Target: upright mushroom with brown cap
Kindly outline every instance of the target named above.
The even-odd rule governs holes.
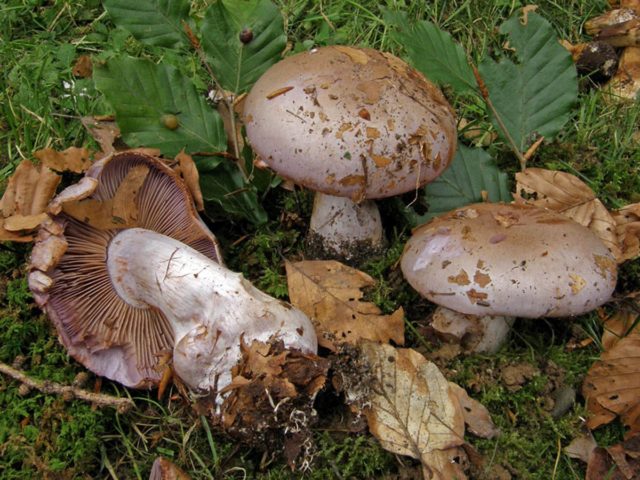
[[[436,218],[416,230],[407,244],[400,264],[406,280],[422,295],[437,304],[466,315],[520,317],[530,318],[575,316],[585,313],[601,305],[610,299],[616,284],[617,268],[615,258],[601,240],[589,229],[555,212],[527,205],[483,203],[466,206]]]
[[[316,49],[289,57],[273,66],[257,81],[245,101],[244,114],[248,139],[261,160],[280,175],[317,192],[310,227],[311,237],[319,238],[328,254],[347,259],[364,250],[379,249],[383,242],[380,214],[371,199],[383,198],[411,191],[433,180],[448,166],[455,152],[456,130],[453,111],[439,89],[397,57],[370,49],[342,46],[331,46]]]
[[[62,192],[52,204],[58,215],[41,230],[33,252],[29,283],[38,303],[54,322],[60,338],[72,356],[96,373],[132,387],[149,387],[158,383],[161,373],[157,364],[163,355],[172,354],[174,370],[189,387],[197,391],[220,391],[231,382],[231,370],[241,359],[241,342],[280,340],[287,348],[314,353],[317,347],[313,325],[302,312],[257,290],[245,279],[221,265],[217,241],[198,216],[185,187],[175,173],[158,160],[142,154],[130,152],[116,155],[93,166],[82,183]],[[125,198],[117,193],[128,188]]]

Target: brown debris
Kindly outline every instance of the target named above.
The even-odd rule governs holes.
[[[540,374],[540,370],[536,367],[528,363],[519,363],[515,364],[509,365],[502,370],[501,375],[502,380],[508,391],[516,391],[522,388],[522,387],[527,381]]]
[[[616,230],[622,251],[622,260],[628,260],[640,256],[640,203],[628,205],[619,210],[613,212],[613,217],[617,225]]]

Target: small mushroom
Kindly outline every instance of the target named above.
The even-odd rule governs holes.
[[[609,300],[615,287],[617,275],[617,265],[614,257],[604,244],[591,230],[555,212],[527,205],[482,203],[467,206],[436,218],[416,230],[407,244],[401,262],[401,268],[406,279],[418,292],[435,303],[464,315],[537,318],[542,317],[565,317],[583,314],[601,305]]]
[[[37,301],[56,326],[60,339],[71,355],[93,372],[132,387],[144,388],[156,385],[163,373],[157,368],[161,357],[172,353],[174,371],[194,391],[222,390],[231,380],[231,369],[241,358],[241,342],[282,340],[287,348],[316,353],[316,337],[310,320],[300,311],[259,291],[239,274],[230,271],[221,264],[217,241],[198,216],[186,188],[177,175],[157,159],[138,153],[126,152],[100,162],[87,173],[96,188],[84,190],[83,209],[71,208],[70,203],[52,202],[59,214],[41,228],[33,253],[29,282]],[[123,227],[103,226],[104,219],[94,218],[90,209],[116,203],[118,191],[136,169],[145,170],[144,179],[126,200],[131,203],[131,218]],[[78,195],[63,192],[59,198],[78,200]]]
[[[317,239],[327,255],[349,260],[357,253],[379,249],[384,242],[378,207],[370,200],[401,194],[418,188],[434,179],[448,166],[454,155],[456,143],[455,119],[452,109],[438,88],[397,57],[370,49],[342,46],[328,46],[291,56],[273,66],[257,81],[245,101],[244,116],[248,139],[261,160],[283,177],[317,192],[310,224],[310,239]]]

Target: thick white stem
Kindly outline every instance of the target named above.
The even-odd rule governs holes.
[[[231,381],[231,369],[241,358],[240,343],[250,344],[253,340],[267,341],[273,338],[282,339],[287,348],[296,348],[308,353],[317,351],[317,341],[313,326],[305,314],[290,305],[269,296],[258,290],[240,274],[231,271],[206,257],[190,247],[169,237],[147,230],[134,228],[122,231],[111,241],[108,251],[108,268],[115,288],[124,301],[139,308],[155,308],[161,310],[173,325],[175,341],[173,364],[176,372],[185,383],[197,390],[221,389]]]
[[[310,232],[317,240],[321,241],[324,249],[328,253],[334,252],[335,256],[344,258],[348,260],[364,250],[370,252],[381,249],[384,241],[381,217],[377,206],[373,200],[366,200],[358,204],[348,198],[316,193],[310,223]]]

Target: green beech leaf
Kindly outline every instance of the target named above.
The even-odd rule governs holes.
[[[201,28],[202,47],[218,81],[224,89],[237,93],[246,92],[266,70],[280,59],[286,44],[283,18],[277,7],[268,0],[218,0],[207,9]],[[245,40],[251,37],[250,41],[243,43],[240,38],[243,31]]]
[[[97,89],[102,92],[116,113],[116,119],[124,140],[130,146],[142,146],[159,148],[165,156],[174,156],[184,148],[189,152],[214,152],[227,151],[226,137],[220,115],[206,103],[204,96],[199,94],[190,80],[173,67],[162,64],[155,64],[148,60],[124,57],[109,60],[105,65],[96,67],[94,71],[94,79]]]
[[[423,215],[410,211],[409,218],[415,225],[424,223],[432,218],[462,206],[482,201],[482,190],[487,192],[489,201],[494,202],[504,201],[508,202],[512,200],[507,180],[507,174],[499,170],[490,156],[486,151],[478,148],[470,148],[458,143],[458,148],[453,161],[447,170],[434,181],[428,184],[424,189],[425,198],[429,205],[429,211]]]
[[[190,45],[184,32],[183,22],[190,23],[189,18],[190,3],[186,0],[104,0],[104,6],[114,23],[128,31],[138,40],[149,45],[165,47],[175,47],[181,45]]]
[[[554,138],[568,120],[578,97],[578,85],[576,69],[568,51],[559,44],[558,39],[552,27],[546,20],[536,13],[528,13],[526,25],[522,23],[519,13],[514,15],[501,26],[500,32],[508,36],[508,44],[511,49],[515,49],[517,64],[504,57],[498,62],[488,59],[480,64],[479,71],[487,87],[491,101],[518,149],[524,153],[538,135],[550,139]],[[502,131],[493,119],[498,131],[502,136]]]
[[[200,176],[200,184],[207,213],[214,217],[221,210],[228,214],[243,218],[257,225],[265,223],[268,219],[267,215],[259,201],[255,187],[245,181],[239,169],[228,161],[213,162],[209,159],[204,161],[196,159],[196,163]]]
[[[405,48],[409,59],[413,66],[436,84],[448,84],[459,94],[476,91],[477,86],[473,72],[467,60],[466,54],[461,46],[455,43],[449,34],[441,30],[434,24],[428,21],[420,21],[412,25],[407,22],[406,16],[387,11],[384,18],[396,28],[392,38]]]

